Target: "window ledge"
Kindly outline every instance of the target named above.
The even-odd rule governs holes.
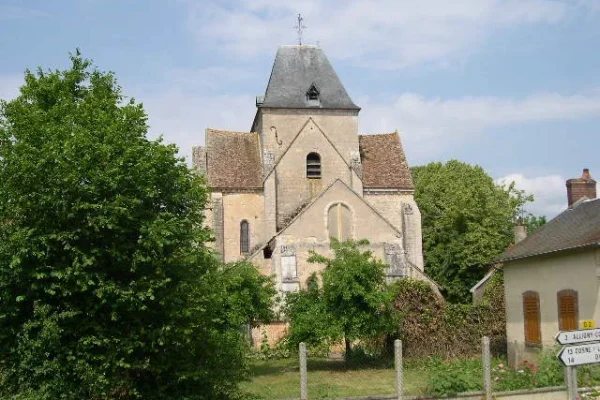
[[[544,346],[540,343],[531,343],[525,342],[525,347],[528,348],[542,349],[543,347]]]

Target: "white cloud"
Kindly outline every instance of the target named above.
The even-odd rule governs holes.
[[[371,103],[368,98],[360,102],[363,107],[360,122],[362,132],[388,132],[397,129],[403,134],[403,141],[412,160],[430,160],[440,156],[444,151],[483,134],[489,129],[518,123],[569,120],[600,116],[600,94],[592,92],[584,95],[537,94],[522,98],[474,97],[455,99],[428,98],[412,93],[403,94],[389,104]]]
[[[17,96],[19,92],[19,87],[24,84],[24,79],[22,75],[5,75],[0,77],[0,99],[9,100]]]
[[[528,24],[552,24],[561,21],[575,5],[571,3],[551,0],[423,0],[416,2],[409,0],[340,0],[321,1],[315,0],[236,0],[224,2],[214,0],[200,3],[192,0],[182,0],[188,7],[188,26],[201,44],[226,54],[246,57],[259,55],[272,54],[278,45],[295,43],[294,18],[298,12],[303,14],[307,28],[304,36],[306,44],[320,42],[333,58],[347,59],[375,68],[394,68],[426,62],[444,63],[447,58],[462,53],[481,43],[486,37],[499,29]]]
[[[157,137],[162,134],[166,143],[176,143],[180,150],[180,155],[187,157],[190,162],[191,150],[193,146],[204,145],[204,132],[207,127],[230,130],[249,131],[253,120],[255,109],[253,96],[239,95],[202,96],[181,90],[174,89],[164,93],[149,95],[143,93],[136,96],[136,100],[142,102],[149,116],[150,137]]]
[[[553,175],[530,177],[520,173],[514,173],[498,179],[495,181],[500,184],[508,184],[514,181],[518,189],[523,190],[528,194],[534,194],[534,202],[526,206],[526,211],[538,216],[545,215],[550,219],[567,208],[566,186],[565,185],[566,179],[558,175]]]

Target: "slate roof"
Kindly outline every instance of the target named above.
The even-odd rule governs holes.
[[[362,176],[364,188],[376,188],[405,189],[410,190],[414,189],[413,181],[399,137],[398,133],[389,133],[391,134],[359,135],[359,144],[362,166]]]
[[[207,156],[206,165],[208,184],[211,189],[260,189],[263,185],[262,163],[261,163],[258,133],[235,132],[210,129],[206,129],[206,140]]]
[[[600,199],[583,201],[572,208],[568,209],[544,225],[528,237],[503,253],[495,262],[504,262],[551,253],[587,247],[600,246]]]
[[[282,108],[319,108],[360,110],[352,101],[321,48],[307,45],[295,45],[293,46],[282,46],[278,50],[264,98],[261,103],[256,103],[259,107]],[[314,84],[319,93],[319,102],[308,101],[306,93]]]

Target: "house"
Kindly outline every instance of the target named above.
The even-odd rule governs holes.
[[[509,364],[517,365],[523,361],[535,359],[540,350],[555,345],[555,336],[559,331],[579,329],[581,320],[600,320],[600,199],[596,199],[596,182],[591,176],[588,169],[584,169],[581,178],[567,180],[568,208],[528,237],[503,253],[495,262],[503,263],[506,307],[506,326]]]
[[[249,132],[206,129],[205,146],[193,148],[193,164],[206,178],[211,191],[210,208],[205,219],[214,232],[216,252],[227,262],[244,259],[253,262],[263,274],[275,276],[277,288],[283,293],[305,287],[307,278],[324,267],[306,262],[311,250],[328,255],[331,236],[340,240],[367,238],[370,242],[370,250],[389,265],[386,278],[413,277],[430,281],[423,273],[421,215],[413,197],[414,186],[399,134],[395,132],[381,134],[359,135],[358,128],[359,107],[353,102],[321,48],[308,45],[281,46],[277,52],[265,94],[256,97],[256,113]]]
[[[479,304],[482,300],[491,279],[498,271],[501,271],[503,266],[501,262],[493,265],[485,276],[472,287],[470,289],[472,296],[473,304]],[[527,228],[520,219],[514,227],[514,242],[510,244],[507,250],[527,237]]]

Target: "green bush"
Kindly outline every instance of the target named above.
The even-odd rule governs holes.
[[[445,395],[453,395],[466,392],[477,391],[482,390],[482,364],[480,359],[445,361],[438,357],[433,357],[426,364],[429,374],[427,389],[429,393],[440,396]]]

